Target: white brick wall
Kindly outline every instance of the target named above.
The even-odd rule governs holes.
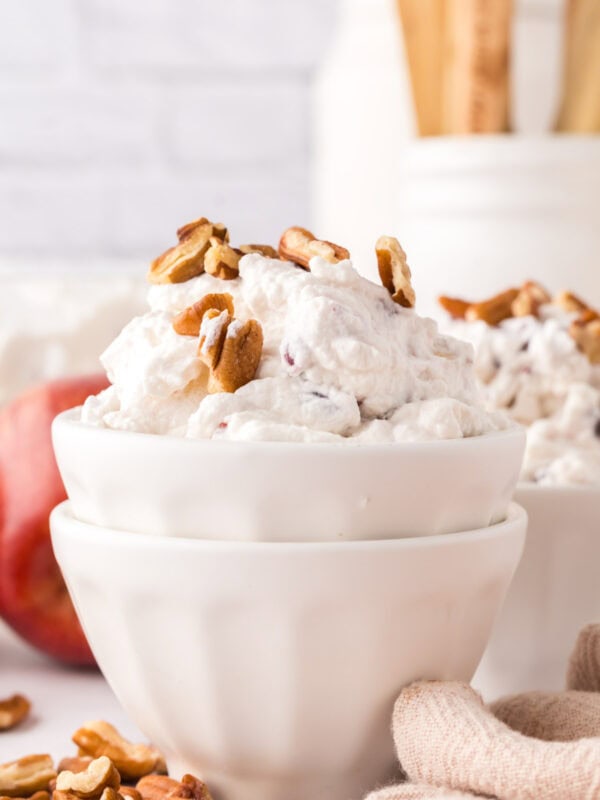
[[[336,0],[1,0],[0,13],[0,262],[15,257],[83,263],[92,257],[146,259],[171,243],[177,224],[203,213],[227,221],[235,238],[273,240],[287,223],[307,223],[311,74],[330,41],[334,26]]]

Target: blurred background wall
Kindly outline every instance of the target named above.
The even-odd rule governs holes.
[[[0,261],[4,266],[17,260],[40,267],[49,260],[82,265],[91,260],[148,259],[172,242],[177,225],[203,213],[225,220],[239,240],[273,240],[290,223],[309,224],[310,81],[334,28],[336,0],[30,0],[4,0],[0,7]]]

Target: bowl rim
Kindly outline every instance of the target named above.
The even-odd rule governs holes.
[[[77,406],[59,413],[53,420],[52,425],[53,440],[60,429],[72,427],[78,429],[79,435],[113,437],[119,437],[133,446],[134,442],[153,441],[158,443],[154,447],[178,447],[243,448],[247,451],[268,451],[272,452],[293,450],[299,452],[339,453],[341,448],[344,453],[366,453],[377,454],[393,452],[413,453],[425,451],[433,452],[442,449],[449,452],[458,448],[473,448],[478,446],[481,441],[510,440],[520,441],[524,451],[526,440],[526,429],[520,425],[515,425],[503,430],[493,431],[476,436],[451,439],[377,443],[355,443],[259,441],[196,439],[168,434],[158,434],[121,430],[97,426],[82,422],[79,418],[81,406]]]
[[[437,547],[450,547],[474,541],[492,541],[512,535],[528,522],[528,514],[524,507],[514,502],[510,503],[505,520],[486,527],[453,533],[391,539],[331,541],[317,542],[286,542],[215,540],[169,536],[161,536],[125,531],[90,524],[77,519],[73,513],[71,501],[65,500],[53,509],[50,516],[51,531],[54,537],[54,526],[58,523],[63,531],[67,527],[71,535],[80,532],[85,539],[100,539],[113,547],[125,545],[144,550],[175,550],[231,554],[298,554],[344,553],[387,550],[397,551],[410,550],[425,550]]]
[[[600,486],[588,485],[541,485],[531,481],[519,480],[516,487],[515,494],[523,495],[521,494],[536,496],[556,495],[563,494],[574,497],[595,496],[600,497]]]

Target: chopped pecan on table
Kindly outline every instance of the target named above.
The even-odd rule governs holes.
[[[79,773],[85,771],[93,760],[91,756],[72,756],[61,759],[57,766],[57,772],[59,773],[66,770],[70,771],[74,773]]]
[[[39,792],[47,792],[51,781],[57,776],[51,756],[46,754],[31,755],[0,765],[0,796],[15,798],[27,798]]]
[[[24,696],[20,694],[16,694],[0,702],[0,731],[12,729],[26,718],[29,714],[31,707],[30,701]]]
[[[184,282],[204,272],[204,263],[206,254],[211,245],[211,238],[226,243],[229,239],[227,229],[220,223],[215,224],[203,217],[181,227],[177,232],[179,243],[166,251],[152,262],[147,276],[149,281],[156,284]]]
[[[143,800],[170,800],[170,798],[188,798],[192,800],[211,800],[211,796],[205,784],[200,780],[191,775],[185,774],[180,782],[165,776],[148,776],[140,780],[136,787],[140,793]]]
[[[379,273],[383,286],[387,289],[395,302],[404,307],[409,308],[414,307],[416,299],[414,290],[411,281],[411,271],[408,265],[405,252],[396,238],[382,235],[377,241],[375,246]]]
[[[103,755],[91,761],[84,770],[76,772],[64,770],[59,773],[56,779],[56,789],[53,796],[53,800],[66,800],[67,798],[83,800],[100,800],[105,790],[109,788],[116,792],[120,789],[121,778],[120,774],[113,763],[107,756]]]
[[[301,227],[296,226],[288,228],[282,235],[279,244],[279,254],[282,259],[290,261],[308,270],[311,258],[318,256],[331,263],[336,263],[350,257],[349,251],[343,247],[328,241],[319,240],[309,231]]]
[[[87,723],[73,734],[72,739],[79,748],[79,755],[86,756],[91,756],[96,759],[102,756],[106,756],[111,760],[118,771],[123,781],[136,780],[153,772],[166,772],[163,756],[153,747],[143,744],[133,744],[120,735],[114,727],[105,721],[95,721]]]
[[[142,800],[140,792],[135,788],[131,786],[121,786],[119,792],[125,800],[129,800],[127,799],[130,798],[130,800]]]

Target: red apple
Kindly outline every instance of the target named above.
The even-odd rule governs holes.
[[[25,392],[0,411],[0,614],[9,625],[28,642],[54,658],[73,665],[94,665],[94,659],[76,615],[60,571],[53,554],[49,531],[49,512],[67,496],[57,468],[51,441],[51,422],[58,413],[83,402],[87,396],[97,393],[108,385],[105,376],[93,375],[52,381]]]

